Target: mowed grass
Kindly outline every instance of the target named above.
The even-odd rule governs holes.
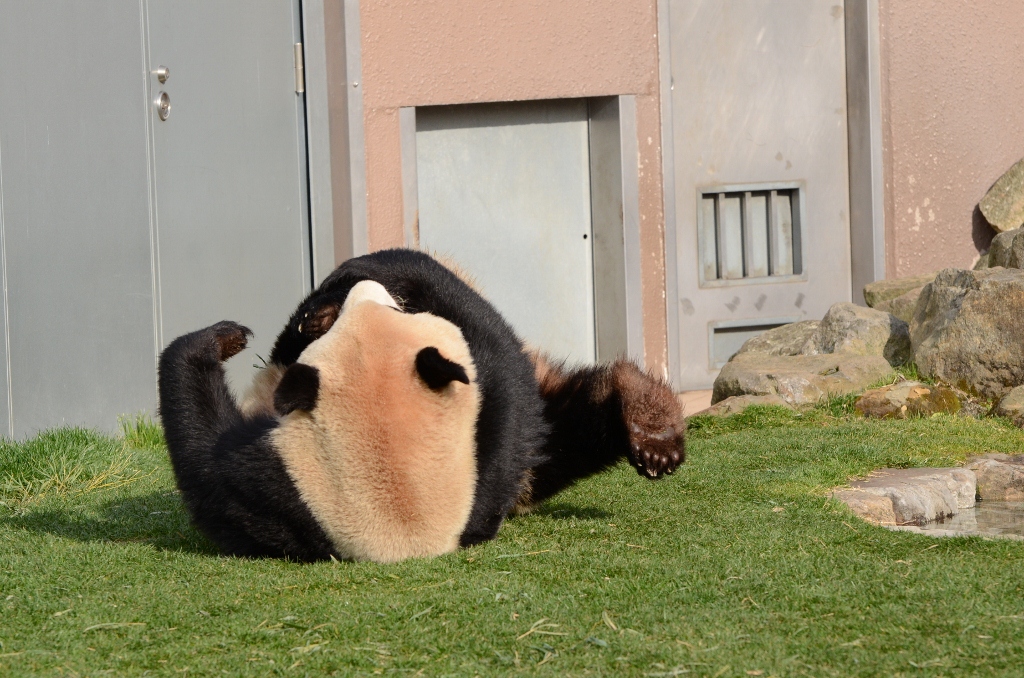
[[[827,489],[880,466],[947,465],[987,451],[1022,452],[1024,435],[1004,422],[947,417],[871,423],[849,416],[849,402],[835,401],[802,416],[775,409],[754,409],[726,420],[691,420],[688,463],[669,479],[648,483],[626,465],[580,484],[529,516],[508,520],[496,541],[436,559],[385,566],[349,562],[309,564],[221,557],[187,522],[156,428],[131,424],[119,439],[73,429],[49,432],[25,444],[0,446],[0,675],[409,675],[864,676],[1021,675],[1024,647],[1024,543],[964,538],[939,540],[868,526],[825,497]]]

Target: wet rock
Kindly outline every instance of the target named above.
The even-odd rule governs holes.
[[[947,269],[939,273],[934,281],[923,289],[910,329],[914,357],[921,373],[975,394],[990,398],[1002,397],[1013,387],[1024,384],[1024,352],[1021,348],[1021,339],[1024,335],[1024,270],[995,268],[978,271]]]
[[[961,407],[960,401],[952,389],[943,385],[926,385],[918,381],[903,381],[892,385],[868,391],[855,402],[855,409],[864,416],[874,418],[906,418],[910,416],[929,416],[936,413],[946,413],[953,414],[959,411]]]
[[[1024,501],[1024,464],[1016,463],[1013,457],[1008,457],[1004,460],[998,460],[990,458],[980,458],[969,462],[967,468],[975,473],[977,480],[977,494],[983,500],[1019,502]]]
[[[725,399],[709,408],[697,413],[693,416],[707,415],[714,416],[725,416],[739,413],[751,406],[757,405],[762,406],[778,406],[793,409],[793,406],[780,396],[775,394],[767,395],[748,395],[732,396]]]
[[[1018,386],[1009,391],[998,403],[991,413],[994,415],[1009,418],[1019,425],[1024,424],[1024,386]]]
[[[858,355],[881,355],[892,365],[900,365],[909,361],[911,354],[911,345],[908,324],[889,313],[848,303],[837,303],[832,306],[823,318],[815,336],[813,350],[804,352],[811,354],[816,353],[830,354],[839,353]]]
[[[1024,229],[1019,228],[998,234],[993,238],[988,255],[988,268],[1000,267],[1013,268],[1024,268]]]
[[[1003,232],[1017,228],[1024,225],[1024,160],[1021,160],[1008,170],[994,185],[980,202],[979,207],[988,222],[997,230]]]
[[[912,321],[915,310],[923,289],[923,286],[909,291],[898,297],[878,303],[875,307],[876,310],[887,312],[908,324]]]
[[[845,503],[858,515],[871,522],[883,525],[919,525],[935,520],[945,519],[975,505],[976,483],[975,473],[971,470],[958,468],[946,469],[923,468],[919,469],[884,469],[876,472],[867,480],[852,482],[850,489],[836,490],[831,496]],[[893,510],[890,519],[886,499]]]
[[[746,341],[736,355],[744,353],[759,353],[769,355],[780,355],[787,356],[802,355],[806,346],[812,341],[816,335],[820,322],[815,320],[809,320],[784,325],[774,328]]]
[[[866,304],[875,309],[879,303],[896,298],[914,289],[920,288],[934,280],[936,273],[930,273],[916,276],[884,280],[876,281],[865,286],[863,292]]]
[[[736,356],[724,366],[714,384],[712,403],[716,404],[732,396],[753,395],[777,395],[792,405],[813,404],[828,395],[840,395],[862,391],[874,383],[891,376],[892,368],[881,355],[851,355],[845,354],[798,356],[775,356],[756,353],[744,353]]]

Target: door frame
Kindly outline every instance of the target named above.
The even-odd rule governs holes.
[[[851,276],[852,297],[856,303],[863,303],[862,289],[865,284],[885,278],[885,244],[882,110],[881,105],[881,74],[879,0],[845,0],[848,147],[849,151]],[[674,188],[673,125],[670,11],[674,0],[658,0],[659,59],[662,127],[661,134],[664,194],[666,307],[669,379],[675,388],[679,389],[683,349],[679,335],[679,302],[676,207]]]

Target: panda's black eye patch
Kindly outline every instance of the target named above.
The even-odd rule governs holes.
[[[283,416],[295,410],[311,411],[316,407],[319,389],[319,370],[315,367],[300,363],[293,363],[285,372],[274,393],[274,406],[279,415]]]
[[[469,379],[464,367],[443,357],[436,347],[427,347],[418,352],[415,361],[416,369],[419,375],[426,385],[433,390],[440,390],[453,381],[458,381],[465,384],[470,384]]]

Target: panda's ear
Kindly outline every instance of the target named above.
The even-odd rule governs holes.
[[[319,370],[315,367],[300,363],[293,363],[285,372],[274,393],[274,406],[279,415],[283,416],[295,410],[311,411],[316,407],[319,389]]]
[[[436,347],[427,347],[418,352],[415,362],[417,372],[426,385],[433,390],[440,390],[453,381],[458,381],[465,384],[469,384],[470,380],[463,366],[449,360],[442,356]]]

